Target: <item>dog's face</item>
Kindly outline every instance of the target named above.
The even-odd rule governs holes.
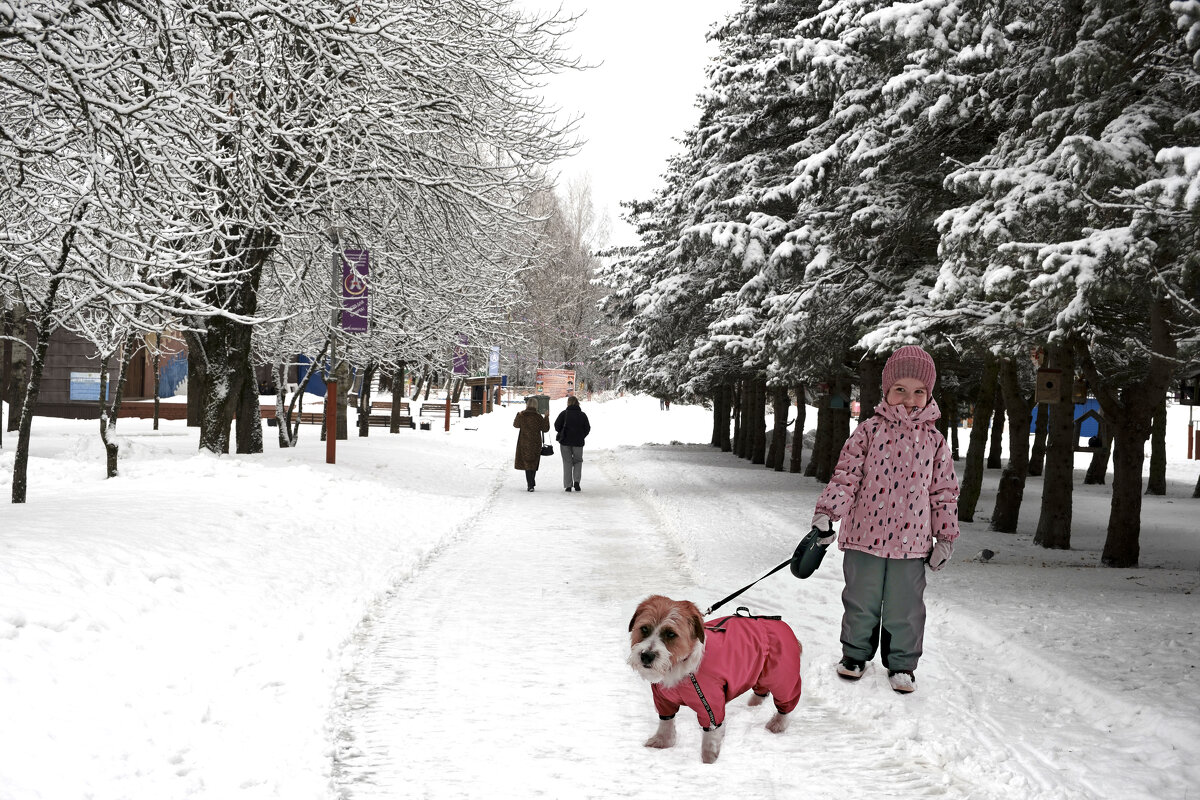
[[[697,669],[703,655],[705,635],[703,615],[693,603],[686,601],[675,601],[663,596],[655,595],[644,600],[637,608],[630,622],[631,649],[628,662],[634,671],[650,682],[672,686]]]

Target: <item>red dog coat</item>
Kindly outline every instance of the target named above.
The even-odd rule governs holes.
[[[695,711],[702,728],[711,729],[723,724],[726,703],[751,689],[758,695],[771,694],[778,712],[787,714],[797,706],[801,693],[801,646],[789,625],[781,620],[756,617],[732,616],[706,624],[704,655],[699,670],[668,689],[659,684],[651,684],[656,708],[662,718],[672,718],[683,704]]]

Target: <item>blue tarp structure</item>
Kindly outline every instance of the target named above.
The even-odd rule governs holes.
[[[321,364],[316,367],[317,371],[308,382],[305,391],[310,394],[320,397],[325,397],[327,390],[326,385],[323,379],[323,374],[325,365]],[[297,358],[298,367],[297,378],[299,384],[303,385],[309,368],[312,363],[311,359],[304,355],[298,355]]]
[[[159,384],[158,397],[163,398],[175,397],[179,387],[187,378],[188,369],[187,352],[182,352],[172,355],[165,363],[159,362]]]
[[[1097,420],[1092,417],[1083,422],[1080,432],[1080,438],[1085,439],[1099,435],[1099,425]],[[1099,401],[1094,398],[1088,398],[1087,402],[1080,404],[1075,404],[1074,416],[1075,420],[1090,410],[1100,411]],[[1038,408],[1035,405],[1031,419],[1030,432],[1034,433],[1036,425]]]
[[[325,361],[315,367],[316,371],[305,389],[306,393],[321,397],[326,396],[327,388],[323,376],[326,366]],[[303,385],[309,366],[313,363],[311,359],[302,354],[296,357],[298,368],[298,383]],[[356,374],[356,369],[351,368],[350,373],[351,387]]]

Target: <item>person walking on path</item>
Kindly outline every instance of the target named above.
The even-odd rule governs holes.
[[[572,395],[567,398],[567,408],[556,417],[554,425],[557,432],[556,437],[560,444],[563,466],[563,484],[566,491],[581,491],[580,485],[585,437],[590,433],[590,423],[586,414],[581,408],[577,397]]]
[[[878,648],[892,688],[901,694],[915,691],[915,670],[922,651],[926,610],[923,600],[926,563],[933,572],[942,569],[950,559],[959,532],[957,510],[959,487],[946,441],[934,426],[941,413],[930,395],[937,376],[933,360],[921,347],[903,346],[894,352],[883,369],[884,401],[876,407],[874,416],[860,424],[841,451],[834,475],[816,503],[812,526],[828,534],[819,541],[825,545],[833,542],[832,520],[842,520],[838,535],[845,580],[841,634],[843,655],[836,672],[850,681],[859,679]]]
[[[515,415],[513,426],[519,430],[514,463],[514,468],[525,472],[528,492],[533,492],[535,488],[535,476],[540,464],[542,441],[542,435],[550,429],[549,414],[543,415],[538,413],[537,399],[527,398],[526,407]]]

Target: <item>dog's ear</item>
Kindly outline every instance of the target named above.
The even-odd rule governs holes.
[[[705,642],[705,625],[702,613],[693,603],[687,602],[687,615],[692,626],[693,637],[700,642]]]
[[[628,631],[632,632],[635,624],[639,616],[643,613],[647,606],[654,598],[653,596],[644,600],[636,607],[632,617],[631,618],[629,624]]]

